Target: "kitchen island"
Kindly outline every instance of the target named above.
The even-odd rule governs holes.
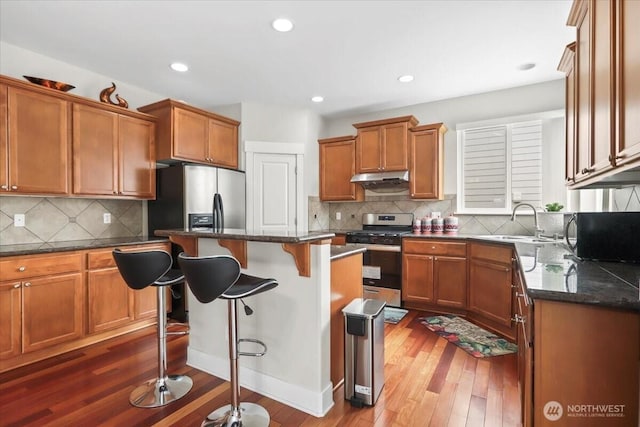
[[[189,231],[179,230],[156,230],[156,236],[168,236],[171,241],[181,246],[187,254],[200,256],[230,254],[237,258],[241,264],[243,273],[261,277],[273,277],[279,282],[273,290],[245,299],[245,303],[253,309],[253,314],[247,317],[241,309],[238,318],[238,334],[240,338],[254,338],[263,341],[269,347],[265,357],[243,357],[239,358],[240,372],[239,377],[241,386],[316,416],[323,416],[333,406],[333,385],[330,378],[331,362],[330,348],[331,266],[330,240],[334,233],[282,231],[275,232],[228,229],[222,232],[213,232],[209,229]],[[228,325],[227,302],[221,299],[203,305],[190,295],[189,308],[190,335],[187,359],[189,365],[221,378],[229,380],[229,364],[227,338]],[[240,345],[240,351],[254,351],[250,343]]]

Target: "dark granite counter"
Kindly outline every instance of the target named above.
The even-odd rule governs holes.
[[[482,236],[452,233],[406,234],[404,238],[444,239],[474,241],[485,243],[509,245],[515,247],[528,294],[532,298],[584,304],[588,304],[640,311],[640,264],[607,262],[584,261],[576,257],[561,240],[555,243],[533,244],[496,240]]]
[[[564,244],[555,244],[535,245],[515,243],[515,246],[528,294],[532,298],[584,304],[588,304],[640,311],[640,264],[607,262],[583,261],[573,255]]]
[[[115,238],[95,239],[68,241],[29,244],[7,245],[0,245],[0,257],[41,254],[46,253],[93,249],[108,247],[142,244],[157,242],[166,242],[169,240],[165,237],[159,237],[151,236],[149,237],[121,237]]]
[[[365,252],[366,248],[362,246],[354,244],[348,245],[331,245],[331,253],[330,258],[332,261],[338,259],[346,257]]]
[[[216,232],[209,229],[196,229],[189,231],[179,229],[155,230],[155,236],[178,236],[202,238],[237,240],[278,243],[304,243],[328,239],[330,239],[336,235],[330,232],[311,232],[307,231],[303,232],[274,230],[256,230],[234,229],[226,229],[220,232]]]

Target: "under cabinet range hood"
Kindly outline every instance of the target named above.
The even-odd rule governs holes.
[[[355,175],[351,178],[351,182],[360,184],[366,189],[373,191],[381,192],[400,191],[408,189],[409,179],[409,171],[394,171],[392,172],[364,173]]]

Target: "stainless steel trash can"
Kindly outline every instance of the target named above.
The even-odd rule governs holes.
[[[353,406],[374,405],[377,400],[384,385],[384,319],[383,310],[386,302],[378,300],[356,298],[342,310],[345,317],[345,374],[344,391],[345,399],[350,401]]]

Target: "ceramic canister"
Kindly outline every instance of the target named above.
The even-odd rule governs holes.
[[[450,233],[454,233],[458,231],[459,226],[458,222],[458,218],[452,215],[450,216],[445,218],[444,221],[444,231]]]
[[[432,224],[430,218],[424,217],[421,224],[421,232],[424,233],[430,233]]]
[[[431,222],[432,226],[432,230],[430,230],[434,233],[443,233],[444,223],[442,218],[433,218]]]
[[[415,219],[413,223],[412,231],[417,234],[421,232],[421,220],[419,219]]]

